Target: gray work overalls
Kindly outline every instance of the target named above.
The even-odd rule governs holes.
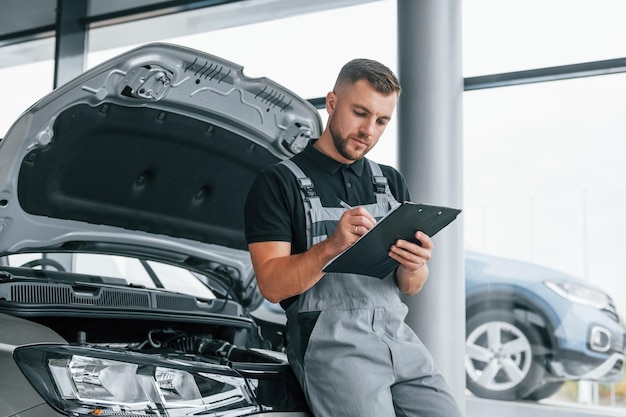
[[[383,279],[353,274],[327,273],[316,285],[301,295],[286,310],[288,321],[288,337],[287,354],[290,362],[316,417],[389,417],[393,416],[456,417],[461,415],[442,376],[434,364],[430,353],[404,321],[408,308],[401,301],[393,273]],[[297,177],[305,208],[308,247],[325,239],[332,234],[345,208],[323,207],[315,192],[313,183],[293,161],[282,161]],[[397,204],[378,165],[368,160],[372,171],[376,203],[363,205],[377,220]]]

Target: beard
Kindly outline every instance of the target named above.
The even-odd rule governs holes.
[[[339,154],[344,158],[351,161],[355,161],[364,157],[367,152],[371,149],[371,145],[362,151],[358,151],[349,149],[348,146],[349,139],[341,135],[333,114],[330,116],[328,125],[329,129],[333,142],[334,146]]]

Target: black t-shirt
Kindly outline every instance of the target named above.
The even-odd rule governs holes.
[[[303,203],[296,177],[285,165],[276,164],[268,167],[259,174],[252,186],[245,205],[245,232],[248,243],[268,241],[283,241],[292,243],[292,254],[302,253],[307,249],[306,228]],[[337,197],[352,206],[374,203],[376,199],[370,166],[363,158],[349,165],[344,165],[325,155],[313,147],[313,139],[302,152],[294,156],[293,160],[312,181],[323,206],[328,207],[341,207],[337,202]],[[400,202],[410,200],[408,188],[402,175],[394,168],[384,165],[380,165],[382,171],[396,200]]]

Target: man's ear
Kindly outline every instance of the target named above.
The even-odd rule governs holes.
[[[332,91],[327,93],[326,100],[326,109],[328,113],[328,114],[332,114],[334,111],[336,105],[336,101],[337,99],[336,94]]]

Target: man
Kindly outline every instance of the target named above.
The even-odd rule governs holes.
[[[352,274],[323,273],[325,264],[352,244],[372,227],[378,219],[400,202],[411,199],[402,174],[390,167],[378,165],[364,157],[378,142],[392,116],[402,89],[396,77],[386,66],[372,60],[356,59],[347,63],[340,71],[333,90],[327,94],[326,105],[329,116],[326,128],[318,139],[310,142],[305,150],[288,161],[269,167],[259,175],[248,196],[245,209],[246,234],[259,288],[268,301],[281,303],[287,314],[287,356],[316,417],[461,416],[442,376],[436,368],[429,353],[417,337],[404,322],[407,308],[400,300],[399,292],[413,296],[422,288],[429,275],[427,263],[433,251],[432,239],[418,230],[415,235],[422,246],[401,239],[389,248],[389,255],[399,263],[397,269],[384,279]]]

